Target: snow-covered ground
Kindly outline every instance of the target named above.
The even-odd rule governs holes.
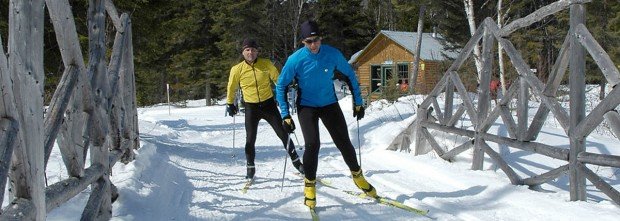
[[[281,144],[268,124],[262,120],[259,126],[256,147],[257,180],[247,193],[241,193],[245,174],[245,159],[243,149],[245,138],[243,116],[224,117],[224,105],[205,107],[204,100],[190,102],[187,108],[173,108],[169,115],[168,106],[162,105],[138,109],[141,143],[136,160],[126,165],[116,163],[110,180],[119,188],[120,196],[113,206],[113,220],[310,220],[310,215],[303,203],[303,180],[294,173],[289,159],[284,175],[285,153]],[[453,163],[442,160],[433,153],[417,156],[411,153],[385,150],[393,138],[413,121],[416,102],[411,97],[402,99],[394,105],[378,102],[369,107],[365,118],[359,122],[359,143],[357,123],[352,116],[350,96],[339,101],[347,119],[350,136],[356,149],[361,145],[362,165],[368,180],[377,188],[379,194],[399,201],[413,207],[428,209],[430,218],[417,215],[347,194],[341,191],[317,185],[317,211],[322,220],[495,220],[619,220],[620,208],[588,182],[587,191],[588,201],[569,202],[568,177],[563,176],[532,190],[525,186],[512,186],[504,173],[487,156],[483,171],[471,171],[471,151],[460,154]],[[345,190],[358,191],[351,180],[349,171],[324,127],[321,132],[321,148],[317,176],[330,180],[335,187]],[[565,164],[561,161],[506,147],[501,147],[489,142],[509,163],[522,178],[541,173]],[[48,213],[48,220],[78,220],[90,190],[86,190],[68,203]],[[594,134],[587,142],[588,151],[620,155],[620,150],[617,138]],[[562,130],[550,119],[537,141],[568,148],[568,141]],[[48,182],[53,183],[67,176],[56,147],[48,168]],[[615,168],[588,166],[617,189],[620,189],[620,172]],[[458,138],[453,135],[439,134],[438,142],[451,148]],[[505,129],[499,120],[489,131],[507,134]],[[305,143],[299,129],[293,139],[295,143]],[[459,126],[468,127],[469,123],[465,120]]]

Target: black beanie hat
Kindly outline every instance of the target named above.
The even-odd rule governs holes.
[[[256,40],[252,39],[247,39],[247,38],[243,40],[242,46],[242,50],[244,50],[246,48],[250,47],[254,48],[258,48],[258,44],[257,44]]]
[[[320,34],[319,30],[318,25],[315,21],[310,21],[312,20],[308,21],[307,21],[301,24],[301,35],[302,39],[304,39],[313,36],[319,36]]]

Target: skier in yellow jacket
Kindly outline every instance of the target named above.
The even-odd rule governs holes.
[[[247,163],[247,179],[253,179],[255,172],[255,144],[258,124],[261,119],[266,120],[271,126],[286,148],[288,142],[288,148],[287,152],[291,158],[294,166],[302,175],[304,173],[302,164],[292,141],[285,132],[281,124],[282,120],[277,107],[272,89],[272,84],[275,85],[278,78],[278,71],[271,61],[262,58],[258,58],[258,46],[255,40],[251,39],[245,39],[242,44],[242,53],[244,60],[231,68],[229,78],[227,89],[227,105],[226,110],[229,116],[233,116],[237,114],[238,110],[234,103],[236,91],[240,87],[242,92],[245,109],[245,122],[246,138],[245,151]]]

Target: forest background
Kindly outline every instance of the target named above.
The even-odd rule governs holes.
[[[420,8],[425,5],[423,32],[436,32],[443,37],[450,50],[459,50],[471,37],[465,4],[472,2],[476,26],[488,16],[498,21],[498,14],[503,26],[556,0],[335,0],[328,1],[312,0],[173,0],[112,0],[119,11],[129,13],[132,21],[136,81],[138,105],[143,106],[166,102],[166,84],[170,85],[172,101],[181,104],[186,100],[203,99],[209,94],[214,100],[224,97],[230,67],[241,60],[240,43],[246,37],[256,38],[260,45],[260,57],[270,58],[279,69],[285,63],[288,56],[300,46],[299,24],[308,19],[317,20],[323,33],[325,43],[339,48],[347,58],[363,48],[382,30],[416,32]],[[510,35],[510,39],[520,51],[530,66],[535,69],[538,76],[545,82],[568,30],[569,10],[565,10]],[[587,17],[586,26],[615,62],[620,62],[620,0],[594,0],[586,5]],[[56,39],[47,13],[44,32],[45,100],[48,103],[64,70]],[[84,54],[88,54],[87,19],[88,0],[70,0]],[[9,0],[0,0],[0,37],[7,43]],[[604,83],[603,75],[590,59],[587,63],[587,82],[591,84]],[[110,20],[106,22],[106,43],[112,47],[114,28]],[[515,69],[505,60],[507,80],[516,77]],[[474,61],[469,61],[469,70],[475,73]],[[7,45],[2,45],[7,52]]]

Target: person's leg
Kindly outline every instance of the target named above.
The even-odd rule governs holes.
[[[304,204],[313,209],[316,205],[316,173],[318,162],[318,157],[320,146],[320,138],[319,134],[317,108],[298,106],[298,116],[299,122],[305,141],[305,150],[303,158],[305,174],[304,183]]]
[[[304,165],[305,177],[310,180],[316,180],[316,172],[318,165],[318,157],[320,146],[320,140],[318,122],[319,118],[318,117],[316,108],[300,106],[298,109],[298,113],[299,125],[302,131],[303,136],[305,141],[305,150],[303,158]]]
[[[355,150],[349,138],[348,131],[345,118],[338,103],[322,108],[319,115],[321,120],[330,134],[336,146],[340,151],[351,172],[353,180],[357,187],[364,191],[368,196],[377,197],[376,190],[371,184],[367,182],[357,161]]]
[[[293,143],[289,136],[284,130],[282,126],[282,120],[276,106],[275,101],[271,100],[267,100],[265,106],[261,108],[261,117],[267,121],[273,129],[277,136],[279,137],[283,144],[285,149],[290,157],[292,162],[294,166],[300,173],[304,174],[304,172],[301,161],[296,151]],[[288,142],[288,150],[286,148]]]
[[[355,149],[350,140],[346,123],[344,116],[340,107],[338,103],[337,103],[321,108],[320,113],[319,111],[319,116],[329,133],[332,138],[334,143],[338,149],[341,153],[345,162],[351,171],[358,171],[360,168],[356,157],[356,153]]]
[[[247,174],[246,178],[253,178],[255,171],[255,162],[254,164],[255,156],[255,144],[257,132],[258,123],[260,119],[257,116],[256,109],[250,105],[246,105],[245,118],[246,142],[245,147],[245,151],[247,166]]]

